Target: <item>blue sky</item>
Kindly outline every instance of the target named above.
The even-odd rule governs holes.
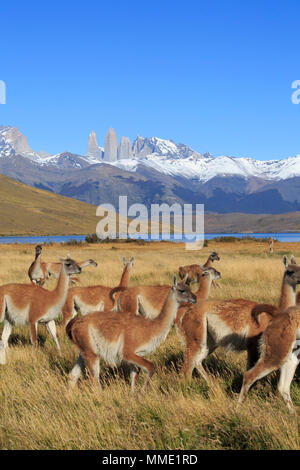
[[[29,144],[33,149],[56,153],[66,150],[81,154],[86,152],[89,131],[95,130],[101,146],[108,128],[113,126],[119,136],[128,136],[133,140],[137,135],[162,137],[185,143],[198,151],[266,159],[276,159],[300,153],[300,105],[291,104],[292,82],[300,78],[299,61],[299,25],[300,1],[186,1],[153,0],[149,1],[55,1],[35,2],[29,0],[2,4],[0,14],[1,63],[0,79],[7,83],[7,105],[0,105],[0,124],[16,126],[27,136]]]

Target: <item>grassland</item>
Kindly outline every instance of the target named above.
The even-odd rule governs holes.
[[[58,325],[58,330],[62,346],[62,356],[58,355],[54,343],[43,327],[39,326],[39,348],[35,351],[30,344],[28,327],[13,330],[7,365],[0,368],[0,448],[5,449],[300,449],[299,426],[290,416],[285,405],[276,393],[277,373],[257,383],[251,390],[245,403],[237,410],[236,405],[245,366],[245,354],[227,353],[219,349],[205,361],[205,367],[211,377],[209,386],[196,374],[188,385],[182,379],[183,348],[174,329],[151,358],[158,367],[149,389],[131,394],[126,369],[113,370],[101,363],[101,391],[84,378],[75,390],[70,392],[66,385],[66,378],[77,356],[77,351]],[[74,259],[94,258],[99,264],[98,268],[88,268],[81,274],[81,285],[105,284],[113,286],[118,283],[122,269],[121,258],[135,255],[135,261],[131,284],[170,284],[172,274],[181,265],[206,260],[210,249],[216,248],[222,259],[216,266],[222,272],[221,289],[212,289],[211,298],[243,297],[263,302],[277,302],[283,270],[282,255],[293,253],[300,261],[300,244],[275,243],[275,251],[271,256],[265,243],[244,241],[233,243],[213,243],[199,252],[186,251],[183,245],[160,243],[141,246],[130,244],[104,244],[68,247],[59,245],[45,246],[44,260],[53,260],[69,252]],[[0,284],[11,282],[28,282],[26,271],[33,258],[33,245],[0,246]],[[296,407],[300,411],[300,392],[296,376],[292,385],[292,397]]]

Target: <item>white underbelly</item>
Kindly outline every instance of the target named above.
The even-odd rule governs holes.
[[[234,331],[216,314],[207,313],[208,328],[208,332],[211,337],[212,343],[215,343],[215,345],[224,346],[229,352],[230,350],[237,351],[241,351],[246,349],[246,342],[248,331],[248,327],[247,327],[237,332]]]

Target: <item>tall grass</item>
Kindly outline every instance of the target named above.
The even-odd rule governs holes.
[[[204,362],[210,378],[208,386],[196,373],[191,383],[186,384],[182,378],[183,348],[174,329],[151,358],[158,368],[147,391],[142,391],[143,376],[135,394],[131,395],[127,368],[112,369],[101,362],[101,389],[92,385],[85,377],[72,392],[67,389],[67,375],[73,366],[78,353],[58,324],[58,331],[63,353],[58,355],[55,345],[43,326],[39,326],[39,346],[36,350],[30,345],[28,327],[15,328],[11,337],[7,364],[0,367],[0,448],[5,449],[299,449],[299,434],[296,421],[291,419],[285,405],[276,393],[277,374],[273,374],[256,384],[251,390],[245,403],[237,410],[236,405],[246,361],[245,354],[227,353],[219,349]],[[208,247],[196,252],[185,251],[183,245],[160,243],[143,246],[102,243],[90,245],[65,247],[58,245],[45,247],[43,255],[45,260],[54,260],[66,254],[66,247],[76,261],[92,258],[98,261],[98,268],[87,268],[80,276],[80,285],[104,284],[113,286],[118,283],[122,269],[122,256],[135,258],[131,284],[165,284],[171,282],[172,273],[181,265],[205,261],[209,253]],[[269,256],[267,243],[225,243],[214,245],[222,259],[215,265],[223,276],[219,283],[222,289],[212,289],[211,298],[243,297],[265,302],[277,303],[283,270],[282,253],[293,254],[300,259],[300,244],[280,244],[279,251]],[[26,272],[33,258],[34,247],[28,245],[0,247],[0,283],[17,282],[28,282]],[[300,405],[300,394],[296,378],[292,386],[292,396],[296,407]],[[55,281],[50,281],[49,289],[55,287]]]

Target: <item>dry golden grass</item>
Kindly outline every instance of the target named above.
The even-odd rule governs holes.
[[[30,344],[28,328],[16,328],[11,337],[7,365],[0,368],[0,448],[5,449],[299,449],[300,442],[297,423],[291,418],[283,402],[276,394],[276,373],[256,384],[250,392],[245,403],[237,410],[236,405],[245,366],[245,354],[226,353],[220,349],[204,362],[211,378],[209,387],[196,373],[191,384],[185,384],[181,376],[183,349],[174,330],[152,356],[158,369],[147,392],[138,388],[135,394],[131,395],[126,368],[111,370],[101,362],[101,391],[84,378],[75,390],[70,392],[66,385],[67,374],[75,362],[77,351],[59,325],[58,330],[62,346],[62,356],[58,355],[53,341],[46,332],[45,327],[39,326],[39,348],[34,350]],[[81,285],[105,284],[113,286],[118,283],[122,267],[121,257],[136,256],[131,284],[170,284],[172,274],[179,266],[205,260],[210,249],[216,248],[222,259],[215,265],[222,274],[221,289],[212,289],[211,298],[243,297],[265,302],[277,303],[283,270],[282,255],[293,253],[300,261],[300,244],[276,244],[274,255],[268,255],[266,244],[249,242],[213,244],[199,252],[185,251],[184,246],[167,243],[147,244],[143,246],[132,244],[106,244],[68,247],[57,245],[44,247],[44,260],[54,260],[69,253],[76,260],[92,258],[99,262],[98,268],[88,268],[81,275]],[[1,245],[0,284],[11,282],[28,282],[27,271],[33,257],[34,247],[29,245]],[[292,396],[296,407],[300,407],[300,396],[296,377],[292,386]],[[53,280],[49,288],[56,284]]]

